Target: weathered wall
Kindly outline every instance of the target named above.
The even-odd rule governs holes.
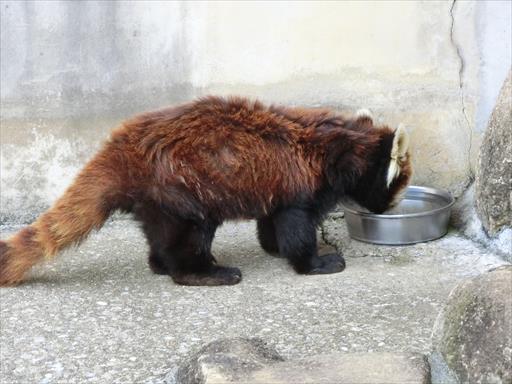
[[[481,133],[510,64],[510,2],[453,2],[448,1],[374,2],[181,2],[39,1],[35,2],[1,1],[1,97],[0,222],[28,222],[60,194],[79,168],[120,120],[134,113],[207,94],[240,94],[259,98],[266,102],[320,106],[352,110],[362,107],[369,107],[379,119],[394,125],[403,122],[411,128],[417,183],[445,187],[460,195],[470,176]]]

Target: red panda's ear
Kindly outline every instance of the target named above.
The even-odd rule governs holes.
[[[393,145],[391,153],[392,159],[394,156],[398,158],[403,157],[406,153],[408,149],[409,145],[409,137],[405,127],[403,124],[399,124],[398,128],[395,130],[394,134]]]
[[[409,137],[407,132],[404,126],[400,124],[394,133],[393,143],[390,155],[390,162],[387,175],[387,183],[388,187],[395,178],[400,174],[401,162],[402,158],[406,155],[409,145]]]
[[[371,112],[367,109],[359,109],[356,113],[355,117],[357,121],[364,125],[366,125],[369,127],[373,126],[373,117]]]

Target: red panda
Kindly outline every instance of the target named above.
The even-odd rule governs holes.
[[[348,197],[374,212],[384,212],[407,185],[412,172],[406,132],[401,128],[375,127],[371,117],[364,111],[351,118],[345,118],[328,110],[275,107],[242,98],[207,97],[185,104],[139,115],[123,123],[79,174],[61,198],[34,222],[0,244],[0,286],[19,283],[33,265],[53,256],[66,247],[82,240],[94,229],[98,229],[115,210],[131,212],[140,223],[149,243],[149,265],[154,273],[170,275],[177,284],[210,285],[235,284],[241,280],[240,269],[218,266],[211,252],[211,244],[217,227],[228,219],[257,219],[257,236],[263,249],[285,256],[297,272],[303,274],[319,274],[341,272],[345,266],[343,256],[336,254],[317,256],[316,228],[340,199]]]

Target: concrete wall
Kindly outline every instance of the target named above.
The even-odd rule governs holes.
[[[393,1],[357,2],[269,2],[47,1],[1,1],[1,95],[0,222],[26,222],[32,219],[61,193],[87,158],[91,156],[112,128],[128,115],[206,94],[238,94],[257,97],[266,102],[313,106],[327,106],[342,110],[354,110],[360,107],[369,107],[379,120],[395,125],[403,121],[411,130],[417,183],[448,188],[458,196],[470,178],[480,138],[502,82],[510,66],[510,2]]]

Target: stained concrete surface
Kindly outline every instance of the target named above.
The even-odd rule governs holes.
[[[266,255],[257,245],[254,222],[227,223],[219,231],[214,244],[214,252],[221,263],[242,268],[243,280],[239,285],[227,287],[186,287],[174,285],[168,277],[152,275],[146,263],[146,244],[138,227],[129,220],[120,220],[109,224],[79,247],[68,251],[55,261],[35,269],[29,281],[18,287],[1,289],[0,379],[2,383],[160,383],[171,378],[178,362],[194,350],[218,338],[233,337],[260,337],[275,347],[284,358],[289,359],[334,352],[429,352],[431,345],[431,331],[437,315],[452,288],[461,280],[503,263],[500,259],[454,233],[438,241],[424,244],[405,258],[383,257],[376,254],[366,257],[347,257],[347,269],[339,274],[319,276],[298,276],[283,260]],[[1,238],[13,230],[3,227]],[[400,247],[396,255],[408,247]]]
[[[0,108],[0,190],[0,224],[27,223],[51,205],[60,195],[114,127],[134,114],[212,94],[245,96],[269,103],[315,107],[320,106],[351,113],[362,107],[369,108],[377,121],[394,127],[403,122],[410,131],[416,184],[447,188],[456,196],[460,195],[470,181],[482,132],[511,63],[511,3],[506,1],[377,1],[291,2],[109,1],[34,1],[0,0]]]

